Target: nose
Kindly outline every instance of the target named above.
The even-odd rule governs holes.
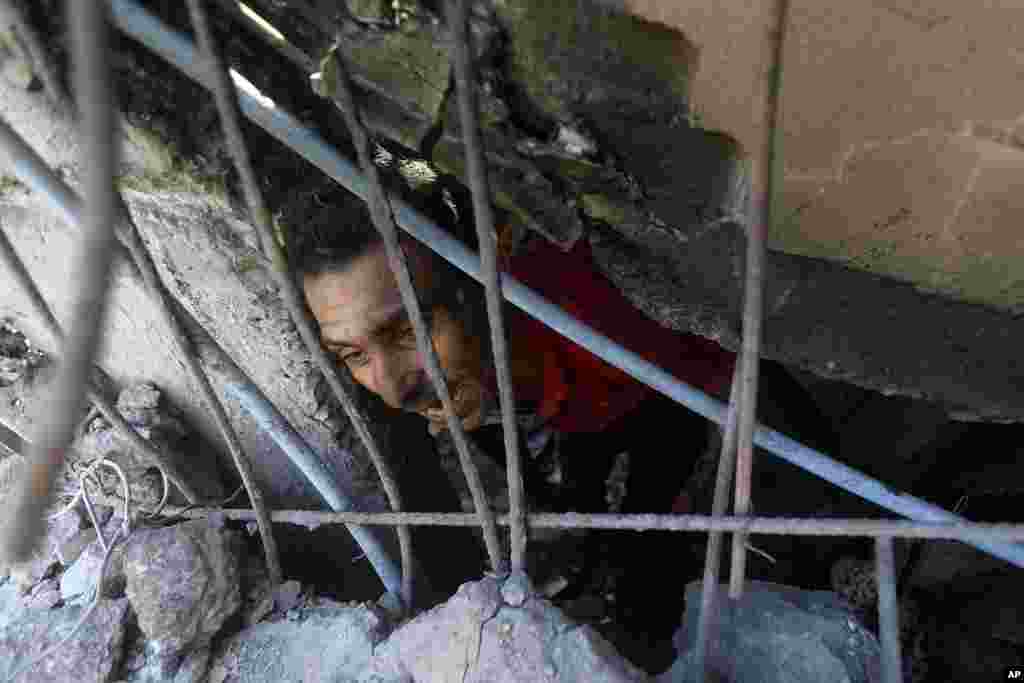
[[[373,385],[370,389],[377,393],[391,408],[402,409],[407,408],[405,404],[411,392],[415,392],[422,381],[421,374],[416,367],[409,363],[398,354],[379,354],[373,361]]]

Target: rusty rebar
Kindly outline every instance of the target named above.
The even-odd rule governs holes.
[[[878,593],[879,630],[882,649],[882,679],[884,683],[901,683],[903,679],[901,671],[902,667],[899,634],[899,611],[897,599],[893,537],[886,535],[875,537],[876,563],[876,577]]]
[[[468,179],[473,201],[473,210],[480,251],[481,265],[502,416],[509,492],[510,514],[513,521],[510,540],[512,570],[525,571],[525,554],[528,537],[525,522],[526,507],[521,465],[515,394],[511,374],[503,311],[503,297],[498,266],[495,223],[479,119],[475,72],[472,63],[472,34],[468,29],[470,0],[454,0],[450,5],[453,60],[461,129],[464,145]]]
[[[103,392],[101,383],[91,381],[86,389],[87,398],[118,434],[127,440],[151,464],[164,470],[170,480],[182,493],[190,504],[200,503],[199,496],[174,463],[173,457],[155,444],[142,438],[130,424],[123,418]],[[0,225],[0,262],[13,276],[27,298],[36,315],[61,350],[65,347],[65,334],[60,324]]]
[[[200,54],[204,56],[212,81],[212,89],[231,156],[242,180],[243,189],[253,222],[258,230],[263,248],[273,262],[276,278],[292,317],[309,347],[319,348],[319,343],[308,326],[296,292],[274,234],[270,213],[263,199],[240,124],[235,88],[218,46],[214,40],[207,16],[201,0],[188,0],[189,13],[200,48]],[[258,521],[270,565],[272,554],[279,583],[280,571],[270,521],[264,513]],[[260,496],[247,461],[240,449],[231,451],[250,495]],[[403,553],[403,572],[411,572],[411,539],[407,537],[402,541]],[[411,600],[411,576],[407,581],[407,594],[402,596],[407,601]],[[399,498],[396,510],[401,510]]]
[[[771,224],[780,93],[783,51],[789,8],[789,0],[776,0],[767,39],[764,63],[768,69],[765,94],[765,110],[761,144],[757,152],[754,184],[756,189],[747,234],[747,257],[744,302],[738,440],[734,513],[739,516],[750,514],[751,485],[762,329],[765,240]],[[742,596],[746,567],[746,540],[742,533],[733,537],[729,594],[733,600]]]
[[[276,586],[283,580],[279,554],[262,492],[256,480],[248,457],[224,407],[199,361],[198,353],[175,312],[168,302],[168,295],[149,254],[127,209],[122,205],[121,210],[123,215],[121,237],[150,294],[150,298],[156,306],[180,353],[190,377],[196,385],[226,444],[253,507],[259,512],[258,524],[270,581]]]
[[[333,98],[343,115],[358,153],[361,168],[368,185],[368,202],[373,220],[384,242],[390,264],[397,281],[403,302],[414,329],[419,352],[425,362],[426,370],[443,405],[447,421],[471,494],[493,570],[499,574],[504,574],[506,570],[494,517],[476,465],[472,458],[464,428],[456,413],[443,371],[433,345],[432,336],[424,319],[404,252],[399,242],[397,226],[377,167],[372,158],[371,139],[357,110],[347,69],[339,50],[335,49],[330,63],[336,71],[334,79],[330,73],[324,73],[324,82],[334,87]]]
[[[74,80],[81,120],[83,166],[90,169],[84,180],[84,222],[80,253],[68,280],[77,290],[64,358],[50,392],[26,471],[12,497],[8,521],[0,537],[0,556],[17,563],[28,559],[44,535],[44,513],[50,504],[55,482],[85,405],[85,391],[99,342],[105,314],[110,270],[116,243],[114,238],[115,202],[114,179],[118,157],[107,39],[106,4],[98,0],[70,3],[69,16],[75,68]]]
[[[705,679],[706,654],[715,629],[716,601],[719,594],[719,583],[723,535],[721,531],[711,531],[708,537],[704,569],[699,617],[694,659],[695,680],[703,683]],[[736,454],[740,373],[738,365],[734,370],[731,386],[729,408],[723,433],[712,504],[712,518],[722,518],[726,514],[730,498],[729,494],[736,463]]]
[[[640,514],[529,513],[528,524],[534,528],[624,530],[640,532],[649,531],[668,531],[690,533],[706,533],[712,531],[727,533],[744,532],[749,534],[848,537],[863,537],[887,536],[936,540],[954,540],[973,543],[980,540],[1012,543],[1024,541],[1024,524],[998,523],[925,523],[906,520],[888,520],[853,518],[836,518],[830,519],[779,517],[714,517],[706,515]],[[284,510],[271,512],[272,520],[308,527],[339,524],[477,527],[480,521],[475,513],[383,512],[340,512]],[[167,506],[163,514],[201,517],[212,513],[226,515],[229,519],[250,520],[255,518],[250,509],[186,508]],[[509,514],[496,515],[496,525],[510,526]]]
[[[597,332],[511,277],[505,277],[503,294],[511,303],[608,363],[625,371],[639,381],[714,422],[724,424],[729,409],[716,400]],[[929,523],[960,522],[958,517],[931,503],[898,491],[777,431],[761,426],[754,432],[755,443],[777,457],[857,496],[898,514]],[[302,125],[290,114],[250,87],[240,93],[241,109],[245,116],[359,197],[367,198],[367,183],[356,167],[310,128]],[[194,46],[180,32],[174,31],[132,0],[108,0],[116,22],[125,32],[200,84],[209,87],[210,75],[197,58]],[[460,242],[399,198],[391,196],[391,204],[401,227],[455,267],[479,281],[479,259]],[[1019,566],[1024,566],[1024,546],[973,539],[968,542],[984,551]],[[61,210],[61,197],[48,195],[47,199]],[[52,190],[51,184],[39,186],[46,192]],[[29,185],[39,179],[29,178]]]

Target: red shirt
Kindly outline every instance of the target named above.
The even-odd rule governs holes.
[[[672,331],[643,315],[594,266],[589,245],[582,239],[568,254],[542,240],[537,240],[526,250],[512,259],[508,273],[573,316],[680,379],[718,397],[727,397],[736,356],[704,337]],[[538,411],[556,430],[564,432],[597,432],[629,413],[654,391],[516,308],[509,317],[510,334],[520,343],[526,343],[532,354],[542,366],[542,388]]]

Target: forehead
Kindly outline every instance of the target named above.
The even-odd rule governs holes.
[[[344,270],[305,277],[303,283],[309,306],[320,325],[322,335],[325,341],[359,343],[367,340],[381,326],[403,311],[401,296],[383,245],[377,245],[355,259]],[[430,260],[420,249],[407,247],[408,261],[417,292],[425,292],[434,280]]]

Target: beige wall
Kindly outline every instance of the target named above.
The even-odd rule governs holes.
[[[1024,306],[1024,161],[1024,3],[1017,0],[792,0],[786,45],[782,95],[781,155],[784,174],[772,234],[773,247],[792,253],[837,259],[859,268],[912,281],[923,289],[939,291],[961,299],[1017,309]],[[731,134],[747,150],[756,151],[762,124],[763,48],[774,0],[725,0],[690,2],[627,0],[632,12],[679,29],[699,47],[698,69],[690,88],[693,109],[702,126]]]

